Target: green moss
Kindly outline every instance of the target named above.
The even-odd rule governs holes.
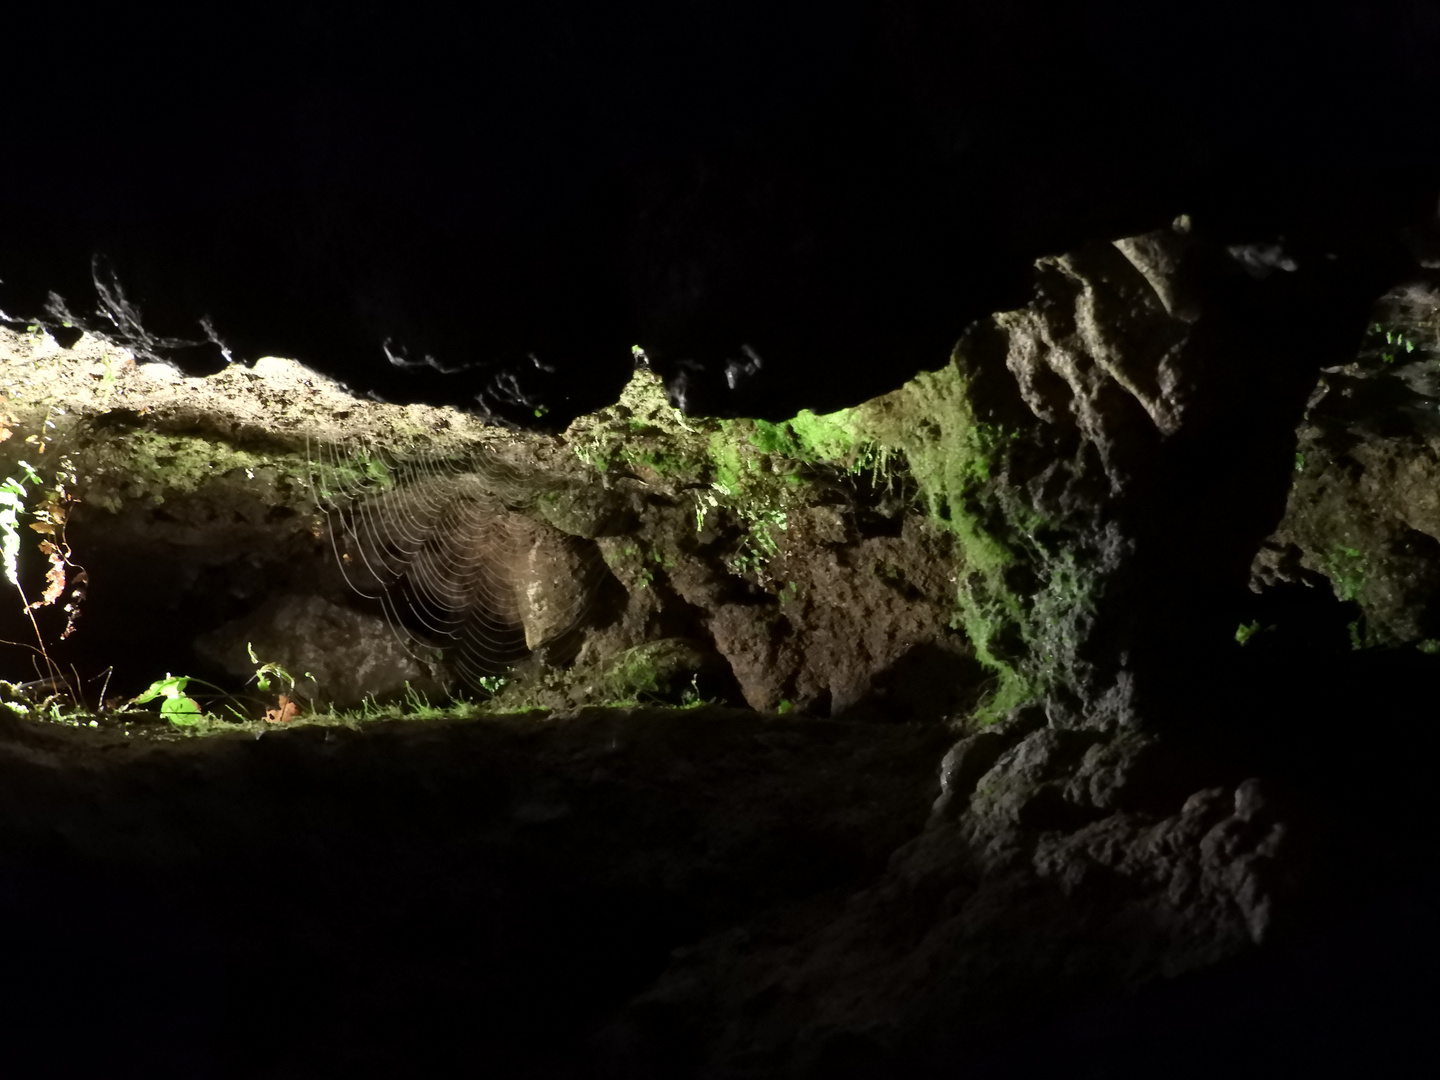
[[[660,690],[661,676],[654,656],[644,646],[623,652],[607,672],[607,682],[610,695],[616,702],[637,700],[655,695]]]
[[[1001,480],[1002,465],[1015,448],[1018,433],[976,418],[968,383],[958,358],[939,371],[922,374],[895,393],[857,407],[826,414],[803,410],[787,421],[686,419],[668,405],[658,378],[639,371],[622,396],[617,417],[566,433],[577,454],[600,471],[621,463],[655,479],[709,484],[710,491],[696,494],[696,530],[702,532],[714,511],[745,530],[724,560],[732,573],[765,584],[771,577],[770,563],[783,555],[782,537],[815,469],[853,475],[867,469],[890,484],[891,470],[902,462],[914,478],[928,515],[957,538],[962,560],[956,572],[956,626],[967,634],[979,658],[999,679],[991,700],[1003,710],[1035,693],[1036,672],[1021,673],[1021,663],[1040,657],[1040,667],[1060,665],[1060,650],[1029,626],[1026,604],[1006,580],[1021,558],[1035,558],[1017,539],[1018,529],[1035,518]],[[1080,594],[1083,574],[1059,572],[1051,604],[1057,610]]]
[[[631,450],[621,447],[618,457],[628,465],[644,468],[662,477],[685,481],[692,481],[698,479],[702,470],[700,465],[692,458],[682,453],[665,449],[650,448]]]
[[[604,697],[603,703],[611,707],[631,707],[641,704],[667,704],[689,706],[704,703],[700,688],[701,677],[697,657],[689,645],[672,640],[660,640],[646,643],[627,650],[616,657],[603,674],[600,688]]]
[[[829,414],[818,415],[804,409],[788,423],[801,450],[801,456],[809,460],[824,460],[838,462],[853,462],[863,451],[866,441],[857,424],[857,410],[848,409]]]
[[[763,453],[769,454],[776,453],[797,459],[801,453],[799,445],[790,432],[788,423],[775,424],[762,420],[756,420],[750,438],[752,445]]]
[[[657,544],[653,546],[628,543],[622,546],[614,545],[602,546],[602,553],[610,569],[627,589],[646,589],[652,587],[661,574],[671,572],[677,564],[674,553]]]
[[[315,470],[316,495],[327,500],[343,493],[352,493],[363,490],[373,493],[391,488],[397,482],[393,472],[386,459],[366,451],[363,446],[332,461],[327,461],[323,468]]]
[[[627,386],[616,406],[576,421],[564,436],[575,454],[597,472],[613,472],[620,466],[634,471],[647,482],[664,481],[682,485],[707,484],[730,505],[762,513],[785,507],[808,481],[800,465],[825,465],[850,473],[866,465],[875,466],[878,456],[857,425],[857,410],[844,410],[823,417],[805,410],[790,420],[774,424],[763,420],[687,418],[669,405],[659,378],[640,369]]]
[[[857,410],[848,409],[822,415],[803,409],[794,418],[777,424],[757,419],[750,437],[752,444],[763,453],[781,455],[798,461],[811,462],[826,462],[853,467],[865,440],[857,428]]]
[[[955,626],[967,635],[979,660],[997,680],[987,708],[996,717],[1040,693],[1045,682],[1068,663],[1077,645],[1075,606],[1088,610],[1093,573],[1046,550],[1034,539],[1042,524],[1019,490],[1006,483],[1007,464],[1020,446],[1020,432],[977,416],[967,369],[959,352],[944,369],[919,375],[896,392],[854,408],[821,415],[804,409],[786,422],[686,419],[668,405],[658,378],[639,371],[623,396],[616,417],[566,433],[577,453],[598,468],[626,462],[649,483],[657,479],[709,485],[695,491],[697,534],[714,525],[722,536],[737,523],[744,530],[724,559],[732,573],[781,589],[770,564],[784,555],[783,537],[792,511],[804,501],[807,486],[818,476],[853,476],[867,469],[890,488],[896,472],[909,472],[929,518],[956,538],[959,553],[955,576]]]
[[[168,496],[190,494],[226,475],[242,475],[249,481],[264,473],[269,477],[290,476],[298,480],[308,475],[307,463],[298,455],[257,454],[236,448],[214,438],[168,434],[136,429],[75,451],[72,455],[80,481],[80,500],[115,513],[125,503],[143,500],[157,505]],[[350,467],[356,476],[336,478],[341,481],[363,479],[374,482],[388,482],[388,474],[377,458]]]
[[[956,575],[956,615],[951,625],[967,634],[978,659],[998,680],[984,711],[997,717],[1039,693],[1042,672],[1056,669],[1065,659],[1045,635],[1046,611],[1034,612],[1007,580],[1020,563],[1045,563],[1032,538],[1039,524],[1035,514],[1003,481],[1003,465],[1016,446],[1019,433],[977,418],[972,400],[970,381],[958,353],[944,369],[919,375],[898,391],[852,410],[846,425],[857,437],[902,454],[930,518],[957,538],[962,560]],[[1083,592],[1084,576],[1056,561],[1048,576],[1057,580],[1047,603],[1058,614]],[[1045,607],[1044,589],[1037,600]]]
[[[1336,596],[1342,601],[1357,600],[1364,591],[1369,573],[1368,561],[1361,549],[1338,545],[1331,550],[1326,559],[1325,572],[1330,579]]]
[[[708,455],[711,465],[711,484],[724,494],[731,495],[740,490],[747,467],[734,436],[734,424],[727,424],[709,438]]]

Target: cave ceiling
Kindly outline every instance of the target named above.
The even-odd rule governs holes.
[[[539,407],[554,427],[613,400],[628,377],[631,345],[643,344],[676,400],[693,412],[780,417],[856,404],[935,364],[973,319],[1023,303],[1033,258],[1163,226],[1181,212],[1224,242],[1285,242],[1324,254],[1431,220],[1440,158],[1427,122],[1440,87],[1433,61],[1440,25],[1423,2],[1208,5],[1156,14],[1135,3],[965,5],[938,3],[623,4],[601,15],[573,0],[463,15],[401,5],[254,4],[209,14],[203,26],[119,10],[75,22],[43,17],[7,59],[13,158],[0,185],[8,215],[0,248],[0,309],[17,329],[34,321],[102,330],[195,374],[284,354],[384,400],[453,404],[532,426]]]

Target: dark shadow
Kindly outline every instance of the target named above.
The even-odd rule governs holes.
[[[935,723],[969,712],[979,701],[986,676],[985,670],[973,657],[938,642],[927,642],[913,647],[888,668],[872,677],[868,692],[841,713],[846,720],[891,723]]]

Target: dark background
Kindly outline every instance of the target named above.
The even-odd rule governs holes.
[[[626,0],[601,6],[570,0],[464,12],[453,5],[298,1],[191,10],[54,5],[11,26],[4,68],[6,164],[0,175],[0,309],[17,325],[37,319],[106,329],[195,373],[268,353],[286,354],[387,399],[450,402],[552,426],[614,398],[640,343],[690,410],[778,415],[855,403],[940,362],[969,319],[1021,300],[1028,261],[1087,239],[1158,227],[1182,211],[1219,236],[1342,245],[1356,230],[1429,220],[1440,169],[1433,118],[1440,94],[1440,9],[1422,0],[1314,3],[969,3],[838,0]],[[97,309],[97,276],[118,308],[117,284],[141,320],[121,333]]]

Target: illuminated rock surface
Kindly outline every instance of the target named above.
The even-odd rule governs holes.
[[[139,10],[30,12],[5,57],[8,152],[0,193],[0,531],[26,595],[0,604],[0,921],[6,935],[0,1042],[7,1074],[261,1079],[481,1075],[510,1077],[1385,1076],[1435,1073],[1434,688],[1440,675],[1440,524],[1436,504],[1439,26],[1427,1],[1207,4],[1155,13],[1132,3],[649,4],[562,1],[508,8],[260,1],[188,21]]]
[[[1426,612],[1429,570],[1356,584],[1311,536],[1348,536],[1386,508],[1424,531],[1424,505],[1348,494],[1322,527],[1304,492],[1327,453],[1315,368],[1344,361],[1342,342],[1380,317],[1422,344],[1422,359],[1372,378],[1411,376],[1435,345],[1423,289],[1403,312],[1364,301],[1391,264],[1357,257],[1261,278],[1180,223],[1168,230],[1039,264],[1032,305],[975,324],[948,366],[852,410],[778,424],[681,416],[643,369],[615,405],[552,437],[487,428],[451,410],[367,404],[288,361],[194,380],[82,343],[75,355],[34,334],[6,336],[7,462],[66,463],[66,539],[88,578],[78,632],[58,642],[59,612],[39,611],[50,654],[96,700],[91,673],[111,665],[109,694],[132,695],[164,671],[205,675],[230,693],[192,692],[219,716],[186,727],[136,708],[87,716],[41,702],[54,686],[14,692],[1,746],[9,877],[5,914],[39,928],[12,963],[43,991],[11,1004],[42,1029],[68,969],[89,995],[125,1002],[96,1023],[114,1045],[176,1076],[376,1075],[501,1059],[512,1076],[933,1075],[954,1060],[1106,1063],[1121,1075],[1245,1054],[1258,1073],[1295,1050],[1308,1010],[1330,1017],[1334,1053],[1385,1019],[1397,1034],[1414,1014],[1401,991],[1357,1003],[1348,980],[1405,979],[1404,958],[1383,938],[1371,956],[1336,943],[1376,932],[1367,903],[1414,911],[1428,887],[1408,862],[1423,830],[1421,753],[1366,781],[1336,736],[1368,714],[1405,724],[1408,696],[1435,664],[1424,629],[1387,612]],[[1348,456],[1408,477],[1428,461],[1422,434],[1398,441],[1382,403],[1346,428]],[[441,617],[460,582],[454,637],[407,619],[398,597],[431,551],[448,552],[417,591]],[[137,995],[175,1008],[167,1048],[150,1043]],[[438,663],[480,706],[429,708]],[[325,712],[364,697],[420,710],[409,719]],[[1329,570],[1335,599],[1286,599]],[[286,670],[263,694],[243,677],[266,661]],[[437,568],[490,550],[479,578]],[[299,717],[275,720],[277,690],[299,696]],[[1343,950],[1340,969],[1313,976],[1322,948]],[[398,659],[399,641],[419,642],[423,664]],[[1243,1004],[1262,985],[1288,1003]],[[1376,649],[1382,627],[1410,647]],[[1264,610],[1242,645],[1232,628]],[[1254,314],[1279,329],[1256,339]]]

